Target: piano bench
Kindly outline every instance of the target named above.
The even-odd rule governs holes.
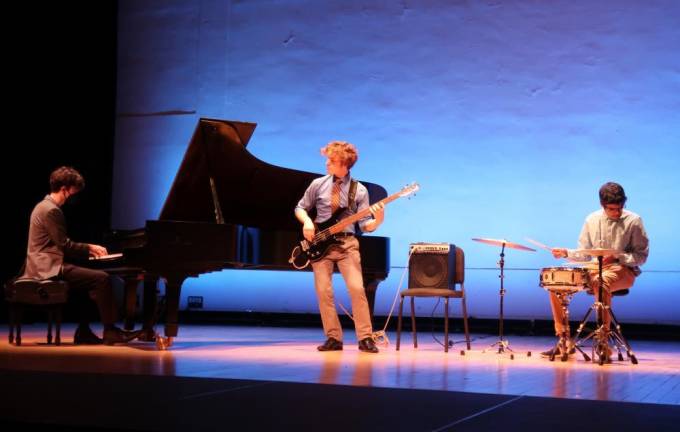
[[[42,309],[48,311],[48,322],[47,343],[52,345],[52,330],[53,320],[55,324],[55,335],[54,342],[56,346],[61,344],[60,332],[61,328],[62,308],[68,298],[68,283],[64,281],[28,279],[16,279],[5,283],[5,298],[9,307],[9,344],[15,343],[17,347],[21,345],[21,323],[24,309],[28,307]]]

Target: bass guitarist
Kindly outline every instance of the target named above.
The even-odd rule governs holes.
[[[336,309],[332,284],[332,273],[336,263],[344,279],[351,299],[352,310],[359,350],[370,353],[377,353],[378,349],[373,341],[369,308],[364,288],[358,239],[354,236],[354,224],[345,227],[343,231],[334,235],[338,242],[329,247],[321,258],[312,262],[316,292],[324,331],[327,340],[316,348],[320,351],[338,351],[343,349],[343,334]],[[362,184],[352,179],[349,171],[359,158],[356,147],[350,143],[342,141],[332,141],[320,150],[326,158],[327,175],[313,180],[295,209],[295,215],[303,225],[303,234],[305,239],[311,242],[316,232],[316,226],[308,214],[312,209],[316,210],[316,222],[325,222],[332,218],[339,220],[346,218],[369,207],[368,191]],[[358,221],[359,228],[365,232],[375,231],[384,219],[384,203],[379,203],[370,207],[371,216]]]

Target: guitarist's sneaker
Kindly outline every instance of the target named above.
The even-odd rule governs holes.
[[[360,351],[364,352],[373,353],[378,353],[379,351],[374,342],[372,338],[369,337],[364,339],[359,342],[358,346]]]
[[[343,342],[335,339],[331,337],[329,337],[323,345],[317,346],[317,350],[320,351],[338,351],[343,350]]]

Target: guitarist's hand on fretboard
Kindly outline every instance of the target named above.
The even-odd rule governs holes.
[[[370,208],[371,213],[375,219],[379,221],[381,224],[384,220],[384,212],[385,208],[384,203],[379,203],[372,205]]]
[[[370,232],[374,231],[381,225],[384,220],[384,210],[385,205],[382,201],[371,206],[369,209],[374,219],[369,221],[363,226],[363,230]]]

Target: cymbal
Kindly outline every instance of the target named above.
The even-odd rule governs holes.
[[[534,251],[536,250],[519,244],[510,242],[504,239],[500,239],[476,238],[472,238],[472,240],[487,244],[499,246],[504,246],[515,249],[529,251]]]
[[[623,252],[619,250],[611,249],[597,248],[592,249],[575,249],[574,252],[587,255],[594,256],[606,256],[622,254]]]

